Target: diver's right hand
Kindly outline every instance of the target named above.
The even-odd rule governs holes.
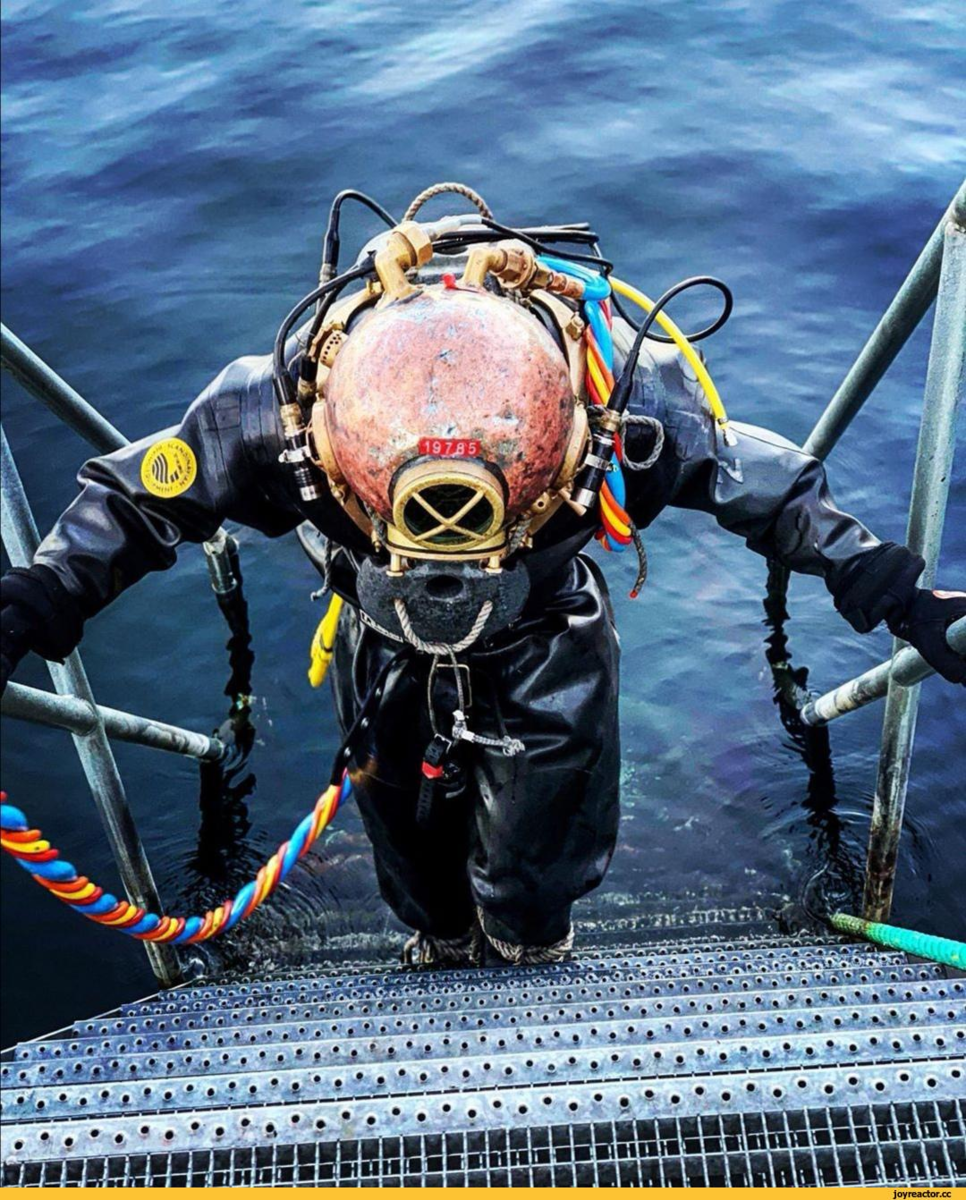
[[[14,568],[0,578],[0,695],[4,691],[11,675],[28,651],[35,651],[48,659],[60,661],[71,651],[80,639],[82,623],[66,593],[46,567],[31,567],[26,569]]]

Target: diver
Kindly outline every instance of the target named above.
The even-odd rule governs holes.
[[[437,185],[416,197],[401,223],[360,192],[339,193],[330,214],[319,284],[283,322],[272,354],[232,361],[191,405],[180,425],[83,465],[79,494],[42,543],[30,568],[10,570],[2,579],[2,684],[28,651],[59,661],[77,645],[87,622],[147,573],[170,567],[182,542],[204,542],[227,520],[275,537],[295,531],[342,608],[331,676],[347,767],[373,852],[381,894],[412,934],[403,953],[411,964],[540,963],[565,958],[573,944],[572,905],[602,881],[614,850],[619,818],[619,643],[603,573],[584,551],[596,536],[609,550],[636,549],[646,573],[641,532],[669,505],[708,512],[755,551],[795,571],[823,577],[838,611],[860,633],[885,622],[949,681],[966,682],[966,661],[947,645],[944,630],[966,612],[966,594],[917,588],[924,561],[900,544],[880,540],[834,503],[821,463],[770,431],[727,420],[694,343],[724,322],[683,339],[662,306],[694,281],[728,290],[715,280],[687,281],[654,303],[629,288],[648,315],[637,325],[619,308],[618,283],[587,225],[551,225],[519,230],[499,224],[478,194],[462,185]],[[346,198],[364,202],[391,227],[365,247],[352,268],[338,274],[339,211]],[[414,219],[427,198],[449,190],[470,200],[477,212],[431,221]]]

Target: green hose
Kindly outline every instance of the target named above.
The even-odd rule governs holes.
[[[937,936],[924,934],[885,924],[869,921],[842,912],[831,915],[830,924],[838,931],[859,936],[880,945],[905,952],[949,966],[966,970],[966,943]]]

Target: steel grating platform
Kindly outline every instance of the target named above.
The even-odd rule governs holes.
[[[609,946],[557,966],[453,971],[401,971],[369,966],[314,968],[268,979],[203,982],[133,1004],[4,1053],[2,1065],[3,1183],[31,1185],[634,1185],[966,1184],[966,981],[943,968],[864,946],[759,934],[727,941],[715,936]]]

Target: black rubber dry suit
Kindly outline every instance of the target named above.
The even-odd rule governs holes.
[[[528,961],[550,945],[567,945],[571,904],[601,881],[614,848],[618,823],[619,742],[617,713],[619,646],[604,582],[595,566],[580,553],[598,526],[595,512],[581,518],[565,506],[537,533],[534,548],[522,552],[533,585],[527,606],[517,623],[460,657],[471,729],[494,739],[509,735],[525,743],[525,752],[510,758],[491,748],[461,742],[428,810],[417,819],[421,759],[436,727],[448,734],[457,699],[453,666],[438,668],[427,703],[430,658],[406,650],[389,669],[351,746],[354,791],[373,847],[382,894],[402,921],[422,933],[439,958],[463,942],[478,917],[505,957]],[[333,677],[340,723],[346,730],[399,648],[362,624],[354,610],[356,568],[372,547],[332,497],[305,506],[279,458],[282,447],[268,357],[239,359],[227,367],[189,409],[181,425],[161,435],[186,441],[197,458],[197,476],[186,492],[166,500],[150,493],[141,482],[142,464],[156,437],[88,462],[80,472],[81,493],[42,543],[31,571],[7,580],[10,587],[42,592],[56,618],[36,632],[31,647],[50,656],[63,655],[78,638],[83,624],[146,573],[171,566],[180,542],[207,540],[226,519],[277,537],[308,521],[343,551],[334,557],[333,584],[349,603],[339,633]],[[908,594],[923,562],[901,546],[880,542],[832,501],[821,464],[773,433],[736,423],[737,446],[723,446],[698,387],[673,349],[649,343],[636,375],[631,411],[656,417],[665,429],[664,447],[652,470],[626,473],[628,511],[641,529],[668,504],[707,511],[759,553],[776,558],[793,570],[823,576],[841,612],[857,630],[869,630]],[[627,428],[627,456],[646,459],[655,435],[652,425]],[[618,322],[616,344],[626,355],[630,331]]]

